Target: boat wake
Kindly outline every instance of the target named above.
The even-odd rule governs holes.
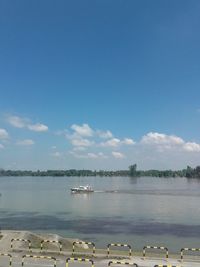
[[[98,193],[113,193],[122,194],[139,195],[148,195],[165,196],[179,196],[192,197],[190,196],[196,197],[200,197],[200,193],[195,191],[189,192],[182,190],[98,190],[93,192]]]
[[[103,190],[105,191],[101,190],[103,191],[93,191],[96,193],[118,193],[118,191],[116,190]]]

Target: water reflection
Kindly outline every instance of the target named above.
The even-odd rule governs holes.
[[[128,177],[130,184],[137,184],[138,183],[138,179],[141,179],[138,177]]]
[[[91,195],[89,194],[84,193],[82,194],[71,194],[71,198],[75,201],[77,202],[75,203],[79,203],[80,207],[85,203],[89,203],[91,199]]]
[[[194,183],[195,184],[200,183],[200,179],[198,178],[186,178],[187,182],[190,183]]]

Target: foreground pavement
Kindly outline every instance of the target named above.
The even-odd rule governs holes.
[[[28,248],[23,246],[19,246],[20,242],[15,242],[15,248],[11,247],[11,240],[14,238],[18,239],[18,241],[23,240],[18,238],[23,238],[27,237],[27,232],[19,231],[2,231],[2,237],[0,240],[0,267],[20,267],[18,266],[31,267],[37,266],[44,267],[92,267],[121,266],[132,266],[145,267],[154,267],[155,265],[169,267],[173,266],[178,267],[200,267],[200,257],[184,255],[183,263],[180,260],[180,255],[173,255],[172,258],[166,259],[158,258],[152,255],[148,257],[144,258],[140,256],[133,256],[129,258],[117,255],[109,255],[109,258],[103,254],[96,251],[95,257],[91,257],[88,253],[87,255],[88,250],[82,250],[82,256],[78,252],[74,257],[72,254],[72,243],[69,244],[65,247],[66,251],[51,250],[47,246],[45,250],[41,251],[39,247],[35,248],[30,252]],[[37,240],[39,245],[42,240],[40,235],[40,240]],[[66,259],[69,259],[68,263],[66,265]],[[53,238],[58,238],[58,236],[53,236]],[[30,232],[28,236],[31,237]],[[67,240],[69,242],[73,240]],[[55,249],[59,249],[56,246]]]
[[[56,253],[47,253],[43,254],[39,253],[29,253],[28,251],[12,252],[12,254],[9,250],[9,254],[13,256],[10,264],[9,257],[1,254],[0,261],[0,267],[5,267],[9,266],[18,267],[20,266],[29,267],[39,266],[44,267],[66,267],[64,266],[71,267],[94,267],[117,266],[128,266],[130,263],[130,267],[133,266],[133,263],[136,263],[138,267],[153,267],[156,265],[169,267],[173,266],[188,267],[200,267],[200,261],[196,260],[195,261],[187,258],[185,258],[183,262],[177,259],[167,259],[169,260],[155,258],[151,257],[144,259],[138,256],[132,257],[130,259],[126,258],[122,259],[112,258],[107,259],[102,257],[102,255],[96,255],[95,258],[86,258],[85,256],[86,261],[75,260],[78,259],[82,259],[79,256],[73,257],[70,252],[68,253],[64,253],[60,254]],[[66,263],[66,259],[70,258],[67,266]],[[27,258],[22,256],[27,255]]]

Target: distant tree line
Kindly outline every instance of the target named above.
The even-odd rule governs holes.
[[[101,170],[97,171],[87,170],[78,170],[74,169],[64,170],[48,170],[44,171],[36,170],[38,171],[20,170],[8,170],[0,169],[0,177],[3,176],[50,176],[54,177],[71,176],[129,176],[129,171],[127,170],[111,171]]]
[[[193,168],[189,166],[186,167],[188,168],[181,170],[153,170],[155,169],[143,171],[144,170],[138,170],[137,172],[137,165],[135,164],[130,166],[129,167],[129,176],[136,177],[148,176],[155,177],[179,177],[196,178],[200,178],[200,166],[198,166],[195,168]]]
[[[188,165],[186,169],[180,170],[174,170],[176,171],[170,170],[147,170],[145,171],[141,170],[137,170],[137,166],[138,165],[134,164],[128,167],[130,168],[127,170],[110,171],[104,170],[95,171],[89,170],[78,170],[74,169],[64,170],[48,170],[44,171],[36,170],[38,171],[20,170],[8,170],[0,169],[0,176],[50,176],[54,177],[71,176],[121,176],[140,177],[144,176],[157,177],[181,177],[196,178],[200,178],[200,166],[195,167],[197,168],[192,168]]]

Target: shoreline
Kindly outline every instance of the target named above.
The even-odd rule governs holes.
[[[67,253],[72,254],[73,248],[73,242],[80,243],[75,245],[76,250],[74,250],[74,256],[83,256],[92,257],[92,248],[87,245],[85,241],[75,238],[71,238],[63,237],[59,235],[50,233],[37,233],[29,231],[7,230],[0,230],[0,251],[7,252],[11,251],[11,239],[27,240],[31,240],[31,250],[36,252],[40,251],[41,247],[41,240],[53,240],[62,244],[62,251]],[[116,249],[116,247],[112,247],[114,248],[110,248],[110,257],[125,258],[129,258],[128,251]],[[15,242],[13,246],[13,251],[18,252],[27,251],[29,245],[24,242]],[[52,254],[56,254],[59,252],[58,245],[54,243],[55,244],[45,244],[44,253]],[[159,254],[148,250],[146,253],[146,259],[151,258],[158,258],[163,259],[165,255],[162,250]],[[95,254],[97,254],[102,258],[107,258],[107,249],[95,248]],[[132,250],[132,257],[136,257],[143,258],[142,251],[138,251]],[[180,254],[176,253],[170,252],[169,257],[172,259],[180,259]],[[185,255],[185,257],[190,258],[192,255]]]

